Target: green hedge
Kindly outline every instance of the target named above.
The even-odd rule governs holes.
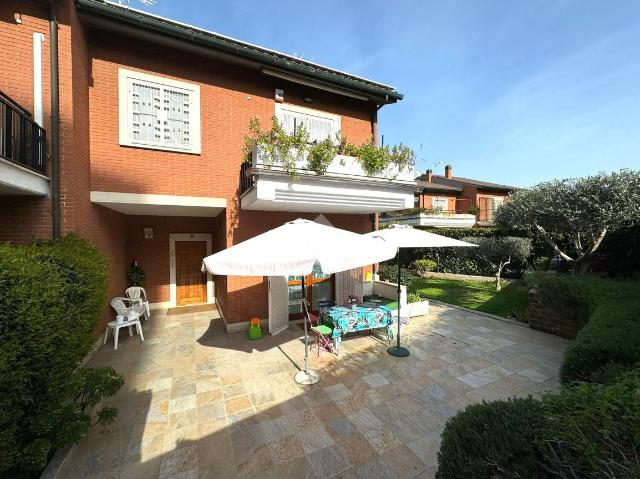
[[[596,382],[608,382],[620,371],[634,366],[640,362],[640,298],[615,301],[608,301],[599,306],[589,320],[585,327],[579,333],[566,352],[560,373],[560,378],[563,383],[567,383],[578,380]]]
[[[462,254],[458,248],[408,248],[403,250],[402,261],[404,267],[409,267],[413,262],[425,259],[436,261],[437,267],[434,271],[446,273],[487,276],[494,276],[495,272],[483,262],[466,254]],[[422,227],[418,229],[461,240],[467,237],[479,238],[490,237],[502,237],[511,236],[522,237],[522,233],[510,231],[502,231],[492,227],[470,228],[430,228]],[[503,270],[503,278],[521,278],[529,266],[534,263],[537,257],[551,254],[546,243],[541,242],[536,238],[532,238],[532,244],[533,248],[531,256],[527,261],[513,262]]]
[[[640,362],[640,281],[606,279],[590,276],[559,275],[539,273],[530,275],[527,279],[529,284],[536,287],[541,300],[563,316],[586,323],[585,327],[579,332],[565,355],[560,375],[561,381],[565,383],[577,380],[601,382],[610,381],[619,371],[631,367]]]
[[[527,282],[531,285],[536,287],[541,298],[548,304],[552,304],[557,308],[574,312],[581,319],[587,320],[599,306],[606,302],[625,300],[629,298],[640,298],[640,281],[605,279],[593,276],[580,276],[559,274],[535,273],[527,276]]]
[[[397,283],[398,277],[398,268],[396,263],[386,263],[384,264],[380,264],[378,272],[379,276],[382,281],[387,281],[393,283]],[[400,280],[402,285],[409,285],[413,279],[413,276],[410,270],[401,267],[400,275],[401,274]]]
[[[0,245],[0,477],[33,477],[43,468],[55,450],[80,439],[92,421],[84,409],[96,404],[103,397],[115,393],[123,381],[109,368],[89,372],[77,368],[95,342],[95,327],[106,299],[107,285],[107,260],[97,249],[84,240],[72,236],[56,241],[38,241],[26,246]],[[106,421],[113,417],[113,411],[106,410],[102,413]]]
[[[539,466],[539,451],[536,445],[537,433],[544,426],[541,402],[528,398],[510,400],[471,405],[449,420],[442,435],[442,440],[438,456],[437,479],[472,478],[476,479],[519,478],[546,478],[544,471]]]
[[[545,396],[541,401],[528,398],[471,405],[449,420],[445,428],[438,457],[437,479],[496,478],[553,478],[557,477],[594,478],[606,477],[628,479],[640,477],[640,370],[625,373],[616,383],[608,385],[580,383],[564,387],[559,394]]]

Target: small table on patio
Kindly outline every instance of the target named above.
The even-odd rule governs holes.
[[[338,352],[341,341],[344,334],[351,332],[381,328],[386,327],[389,340],[393,339],[393,326],[397,320],[390,309],[385,306],[372,304],[368,305],[359,305],[353,308],[339,306],[326,309],[321,311],[320,316],[320,323],[333,327],[333,331],[332,335],[336,352]]]

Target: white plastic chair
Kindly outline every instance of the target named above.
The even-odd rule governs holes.
[[[132,301],[128,298],[120,297],[112,298],[111,305],[119,316],[125,317],[123,321],[119,323],[117,320],[109,322],[106,329],[103,344],[106,344],[110,330],[114,329],[114,349],[118,350],[118,344],[119,330],[124,327],[128,327],[130,336],[132,336],[132,328],[134,325],[143,342],[144,338],[139,317],[144,313],[144,309],[143,305],[131,304],[128,307],[126,303]]]
[[[131,300],[133,300],[144,306],[144,316],[147,321],[150,317],[150,308],[145,289],[136,285],[131,287],[127,288],[125,292],[127,297]]]

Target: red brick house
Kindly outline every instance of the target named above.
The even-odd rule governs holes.
[[[451,165],[446,165],[444,175],[436,175],[430,170],[417,178],[417,190],[415,200],[415,207],[439,209],[446,212],[458,214],[468,213],[477,209],[476,217],[478,225],[492,224],[495,211],[508,197],[517,188],[510,186],[462,177],[453,176]]]
[[[110,295],[117,296],[124,292],[128,264],[135,258],[146,272],[146,290],[155,308],[215,302],[231,331],[252,317],[267,318],[274,305],[285,308],[299,289],[299,279],[290,278],[277,296],[269,292],[267,277],[210,277],[199,272],[202,257],[230,246],[297,217],[316,218],[359,233],[373,230],[375,213],[412,207],[415,184],[412,171],[396,177],[367,177],[349,157],[337,158],[322,177],[301,167],[297,183],[283,172],[262,164],[254,153],[251,165],[244,163],[243,146],[250,119],[256,116],[266,125],[275,114],[283,125],[302,121],[318,139],[341,132],[354,145],[377,139],[377,110],[403,98],[393,87],[113,3],[97,0],[25,0],[0,3],[0,37],[3,67],[0,71],[0,240],[21,243],[36,238],[76,233],[95,243],[110,258]],[[315,275],[309,295],[340,296],[347,277]],[[105,319],[111,315],[105,306]]]

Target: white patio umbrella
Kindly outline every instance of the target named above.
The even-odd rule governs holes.
[[[381,240],[397,249],[398,275],[397,284],[398,318],[397,323],[398,327],[396,339],[397,339],[396,345],[387,349],[388,353],[397,357],[405,357],[409,355],[409,349],[400,346],[400,306],[401,286],[400,282],[401,276],[401,270],[400,266],[401,262],[401,248],[408,248],[452,247],[475,247],[477,245],[421,230],[415,229],[408,225],[402,225],[394,224],[387,228],[369,233],[363,236],[374,238]]]
[[[319,380],[318,374],[308,368],[308,338],[307,329],[308,313],[305,301],[304,286],[304,276],[310,274],[316,262],[325,275],[383,261],[395,257],[397,247],[362,235],[303,219],[297,219],[205,258],[202,266],[212,274],[248,276],[302,276],[302,307],[304,314],[305,350],[304,370],[297,373],[294,379],[301,384],[313,384]]]

